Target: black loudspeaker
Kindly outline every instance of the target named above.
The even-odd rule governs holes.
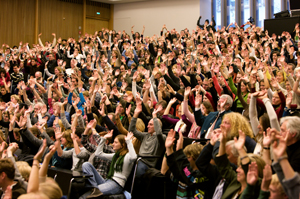
[[[290,0],[290,8],[291,12],[293,10],[300,10],[300,1],[298,0]]]
[[[290,17],[290,14],[288,10],[280,12],[274,14],[275,19],[276,18],[279,18]]]

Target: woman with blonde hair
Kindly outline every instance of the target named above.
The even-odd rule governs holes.
[[[238,161],[238,167],[235,172],[231,166],[226,153],[226,143],[228,139],[228,134],[229,132],[224,129],[218,134],[220,135],[214,134],[212,139],[215,139],[215,136],[219,136],[220,141],[220,145],[219,149],[218,154],[214,156],[215,163],[220,174],[229,184],[225,190],[223,190],[222,199],[229,198],[243,198],[243,193],[247,186],[247,177],[248,167],[250,168],[254,164],[256,165],[258,171],[257,173],[259,178],[263,178],[263,172],[265,165],[264,160],[258,155],[250,154],[245,151],[246,137],[247,137],[243,131],[239,130],[239,136],[238,140],[235,136],[234,142],[234,146],[238,152],[239,156]],[[258,198],[259,192],[255,192],[253,198]],[[260,181],[254,186],[260,187],[261,181]]]
[[[245,133],[246,137],[246,141],[245,145],[248,153],[253,153],[254,150],[256,145],[256,142],[253,140],[254,136],[253,132],[249,123],[246,118],[239,113],[233,112],[232,112],[224,115],[222,122],[220,126],[221,130],[225,132],[226,132],[227,138],[229,140],[231,140],[239,136],[239,130],[243,131]]]

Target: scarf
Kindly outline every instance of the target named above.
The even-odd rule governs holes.
[[[114,173],[114,171],[121,172],[122,172],[122,169],[125,155],[120,156],[120,152],[119,151],[113,156],[112,161],[110,165],[110,168],[108,173],[107,178],[110,179],[113,177]]]

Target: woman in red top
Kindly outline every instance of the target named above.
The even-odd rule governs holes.
[[[8,85],[10,81],[10,77],[9,73],[5,71],[6,70],[1,68],[0,71],[0,86],[4,86],[3,77],[5,78],[5,81],[7,85]]]

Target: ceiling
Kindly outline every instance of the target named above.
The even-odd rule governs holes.
[[[100,2],[110,4],[118,4],[127,3],[138,2],[142,2],[157,1],[170,1],[168,0],[90,0],[93,1]],[[183,1],[181,0],[176,0],[179,1]]]

